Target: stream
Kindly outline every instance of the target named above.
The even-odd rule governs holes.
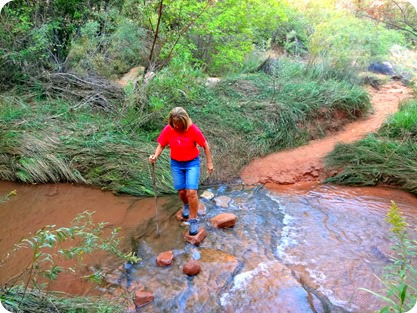
[[[137,198],[129,196],[115,196],[110,192],[88,187],[68,184],[28,185],[0,181],[0,196],[17,189],[17,195],[0,206],[0,255],[4,255],[22,237],[48,224],[67,226],[76,214],[86,210],[95,211],[95,220],[111,222],[109,227],[122,227],[123,250],[135,249],[142,260],[126,272],[119,262],[102,257],[89,260],[91,266],[107,268],[106,288],[98,288],[75,279],[58,282],[55,289],[78,294],[99,294],[103,292],[116,296],[121,288],[137,286],[155,294],[155,301],[141,308],[139,312],[289,312],[293,313],[348,312],[371,312],[384,306],[384,302],[359,287],[379,292],[383,286],[379,280],[393,255],[390,227],[384,219],[392,201],[396,202],[413,230],[417,225],[417,198],[407,193],[389,188],[358,188],[327,185],[313,185],[273,188],[234,186],[220,186],[209,189],[216,196],[226,196],[231,199],[227,207],[221,207],[212,200],[201,199],[207,209],[207,214],[200,217],[201,225],[207,230],[207,238],[197,247],[185,242],[183,236],[188,228],[174,218],[181,205],[176,196],[158,197],[161,236],[156,238],[154,198]],[[233,213],[238,217],[236,225],[229,229],[215,229],[208,220],[220,213]],[[28,261],[23,259],[13,259],[13,263],[0,268],[0,279],[2,283],[17,273]],[[197,276],[189,277],[182,273],[182,266],[190,259],[199,260],[202,270]],[[173,265],[163,268],[155,265],[158,254],[172,249],[175,257]]]

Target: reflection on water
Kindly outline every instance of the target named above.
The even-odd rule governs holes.
[[[153,216],[152,199],[139,200],[132,197],[117,197],[92,189],[83,190],[77,197],[78,205],[83,207],[92,205],[91,200],[100,198],[94,194],[106,197],[106,205],[111,202],[114,213],[114,225],[124,227],[127,239],[131,238],[142,260],[127,271],[121,271],[116,265],[107,279],[112,287],[106,291],[114,292],[117,286],[142,286],[146,290],[154,292],[156,301],[140,309],[144,312],[324,312],[372,312],[384,304],[375,297],[357,289],[361,287],[378,291],[382,287],[376,276],[381,276],[392,255],[389,228],[384,219],[391,200],[395,200],[412,226],[417,226],[417,201],[415,197],[399,191],[381,188],[346,188],[331,186],[319,186],[304,190],[268,190],[261,188],[235,190],[223,187],[210,190],[217,195],[226,195],[232,199],[228,208],[222,208],[206,200],[207,215],[201,218],[201,225],[206,228],[208,235],[199,247],[184,243],[183,236],[187,229],[173,217],[180,205],[175,197],[161,199],[161,236],[156,238]],[[238,215],[237,224],[231,229],[222,230],[213,228],[209,222],[210,218],[224,211]],[[182,266],[190,259],[198,259],[202,268],[201,274],[191,278],[182,274]],[[158,253],[172,249],[175,257],[173,265],[163,268],[155,266]],[[53,208],[44,203],[44,219],[57,210],[65,211],[65,205],[59,206],[55,200]],[[20,219],[7,220],[18,228],[31,219],[22,215]],[[80,193],[78,189],[83,187],[67,186],[66,193]],[[15,205],[14,199],[2,207],[2,212]],[[44,195],[35,201],[42,201]],[[4,190],[4,186],[0,185],[0,191]],[[31,196],[26,194],[26,202]]]

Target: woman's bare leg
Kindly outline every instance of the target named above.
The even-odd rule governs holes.
[[[198,199],[197,190],[186,190],[186,193],[188,201],[190,208],[190,217],[191,219],[195,219],[197,218],[198,204]]]
[[[182,190],[178,190],[178,193],[179,197],[184,204],[188,204],[189,202],[187,195],[187,190],[185,189],[180,189]]]

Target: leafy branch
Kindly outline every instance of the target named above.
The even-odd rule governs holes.
[[[392,204],[386,217],[386,221],[392,226],[391,231],[394,235],[395,244],[391,249],[397,253],[391,260],[393,263],[386,268],[385,280],[381,280],[385,287],[385,295],[363,288],[359,288],[372,294],[388,303],[388,305],[381,309],[379,313],[385,313],[392,312],[401,313],[409,311],[415,305],[417,298],[417,271],[414,267],[411,261],[417,256],[417,241],[410,239],[407,227],[409,226],[402,215],[396,203],[392,200]]]

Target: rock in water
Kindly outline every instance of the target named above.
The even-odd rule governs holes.
[[[201,196],[199,197],[204,198],[210,201],[210,200],[214,198],[214,194],[211,192],[207,190],[205,190],[201,195]]]
[[[231,200],[231,198],[227,196],[220,196],[214,199],[214,200],[216,204],[217,205],[223,208],[227,208],[229,204],[229,203]]]
[[[213,226],[213,227],[220,228],[227,228],[232,227],[235,225],[237,218],[237,216],[231,213],[222,213],[218,215],[209,220]]]
[[[158,266],[164,267],[169,266],[172,264],[174,257],[173,252],[171,251],[166,251],[161,253],[160,253],[156,259],[156,262]]]
[[[180,209],[175,215],[176,219],[179,221],[188,221],[188,219],[184,219],[182,216],[182,213],[183,209]]]
[[[198,212],[197,211],[198,215],[203,216],[205,216],[207,213],[207,209],[205,204],[201,201],[199,201]]]
[[[135,295],[134,302],[138,307],[143,306],[153,301],[154,299],[154,294],[151,292],[143,291],[139,290],[135,292]]]
[[[199,230],[197,234],[193,236],[189,235],[189,231],[187,229],[187,231],[184,235],[184,240],[190,243],[195,245],[199,245],[205,238],[206,236],[206,232],[204,228],[199,228]]]
[[[193,260],[189,260],[183,267],[183,271],[186,275],[191,276],[193,276],[199,274],[201,270],[201,267],[198,261]]]

